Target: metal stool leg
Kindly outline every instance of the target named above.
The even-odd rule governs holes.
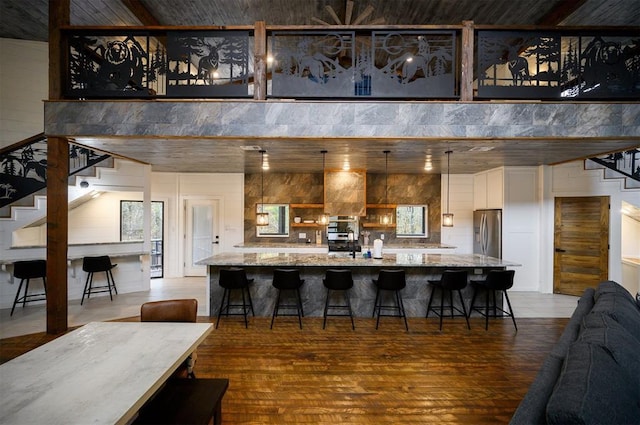
[[[15,307],[18,301],[22,287],[23,283],[25,279],[21,279],[14,301],[12,307],[10,315],[11,316],[13,315]],[[28,278],[27,281],[28,283]],[[26,296],[26,291],[25,294]]]

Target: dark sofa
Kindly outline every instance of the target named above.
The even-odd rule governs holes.
[[[537,376],[510,421],[510,425],[534,424],[640,424],[640,303],[624,288],[615,282],[607,281],[601,283],[596,289],[590,288],[585,291],[561,336],[544,362]]]

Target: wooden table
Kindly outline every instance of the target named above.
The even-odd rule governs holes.
[[[143,404],[152,396],[171,374],[204,339],[213,330],[210,323],[150,323],[128,322],[93,322],[56,339],[0,366],[0,424],[126,424],[133,418]]]

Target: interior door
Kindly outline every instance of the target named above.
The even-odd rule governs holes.
[[[557,197],[555,203],[554,248],[554,293],[573,295],[581,295],[586,287],[595,287],[602,281],[608,279],[609,235],[609,197]]]
[[[200,265],[196,263],[219,252],[220,241],[218,230],[218,200],[208,199],[187,199],[185,202],[185,211],[186,215],[185,220],[186,225],[185,238],[185,253],[184,276],[206,276],[206,266]]]

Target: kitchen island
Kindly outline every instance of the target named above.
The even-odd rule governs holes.
[[[305,316],[322,317],[326,293],[322,280],[328,268],[347,268],[352,270],[354,285],[350,295],[352,307],[356,316],[371,317],[376,291],[371,279],[376,279],[380,269],[404,269],[406,273],[407,287],[403,290],[402,295],[407,315],[411,317],[424,317],[430,290],[427,280],[439,278],[444,269],[463,269],[469,272],[470,279],[482,279],[489,270],[498,270],[519,266],[519,264],[491,257],[474,254],[434,254],[412,253],[384,254],[382,259],[363,258],[362,253],[356,253],[355,259],[346,253],[326,254],[302,253],[221,253],[203,260],[199,264],[208,265],[208,271],[210,316],[217,316],[223,290],[218,283],[219,269],[231,267],[241,267],[245,269],[249,278],[253,278],[254,282],[250,287],[256,316],[270,316],[276,299],[276,291],[271,285],[274,268],[298,268],[304,283],[301,290]],[[468,306],[472,293],[469,286],[462,292]]]

